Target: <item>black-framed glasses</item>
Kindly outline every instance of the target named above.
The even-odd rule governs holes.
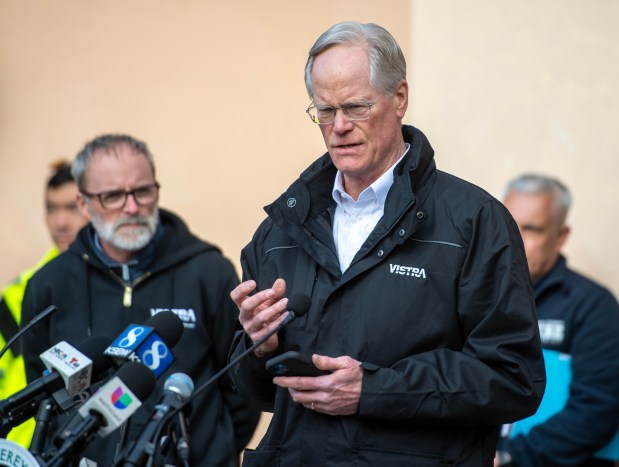
[[[96,197],[99,201],[103,208],[113,210],[122,209],[126,204],[128,196],[132,195],[136,203],[141,206],[151,206],[157,201],[159,192],[160,184],[156,182],[155,183],[138,187],[129,191],[119,190],[115,190],[98,193],[91,193],[83,191],[81,193],[89,198]]]
[[[331,124],[334,122],[337,110],[341,109],[348,119],[352,121],[360,121],[369,119],[371,115],[371,110],[375,105],[375,103],[363,101],[358,102],[352,102],[343,104],[339,107],[333,106],[327,106],[317,105],[313,102],[306,110],[306,112],[314,123],[321,125],[326,125]]]

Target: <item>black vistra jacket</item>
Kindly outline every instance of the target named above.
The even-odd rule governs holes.
[[[23,345],[28,380],[39,378],[44,369],[38,355],[63,339],[75,347],[90,334],[102,334],[114,340],[130,323],[142,324],[156,311],[172,310],[182,319],[185,327],[182,337],[173,349],[177,361],[160,377],[153,393],[131,419],[131,439],[139,434],[161,395],[163,383],[169,374],[181,372],[191,376],[197,388],[225,365],[238,311],[228,294],[239,282],[233,266],[216,247],[192,235],[179,217],[160,208],[160,218],[165,228],[150,269],[135,280],[128,291],[115,271],[110,270],[102,264],[92,250],[88,237],[90,226],[85,227],[68,250],[42,268],[29,282],[23,303],[23,322],[27,323],[36,314],[53,303],[60,310],[47,322],[39,324],[24,335]],[[249,440],[258,421],[259,411],[253,409],[233,391],[229,378],[225,379],[195,399],[192,404],[190,423],[192,466],[236,466],[237,453],[241,451]],[[118,430],[107,437],[93,442],[85,453],[86,457],[106,466],[111,464],[118,439]]]
[[[236,368],[232,378],[240,393],[264,410],[275,411],[269,429],[256,451],[245,452],[246,466],[491,466],[500,424],[535,413],[544,390],[545,374],[526,259],[517,226],[503,205],[479,188],[436,169],[431,146],[420,130],[404,125],[404,138],[412,147],[394,171],[394,182],[387,197],[384,216],[361,248],[346,271],[341,273],[332,235],[331,220],[334,207],[331,192],[336,171],[327,153],[315,162],[282,196],[265,209],[268,216],[242,253],[244,279],[255,279],[260,290],[271,287],[276,277],[286,279],[288,296],[300,291],[312,296],[311,310],[280,333],[280,351],[297,350],[306,355],[316,353],[333,357],[348,355],[362,362],[364,374],[358,414],[346,417],[334,417],[311,411],[293,402],[287,391],[275,388],[265,370],[263,361],[251,356]],[[244,332],[237,332],[232,357],[248,346]]]

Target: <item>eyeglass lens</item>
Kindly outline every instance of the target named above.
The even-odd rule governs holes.
[[[361,102],[359,103],[348,103],[338,107],[327,106],[325,107],[310,107],[308,112],[313,121],[320,124],[330,124],[335,120],[335,116],[338,109],[342,110],[349,120],[364,120],[370,118],[371,107],[370,103]]]
[[[107,208],[116,209],[123,207],[126,203],[128,196],[132,195],[138,205],[147,206],[153,204],[157,199],[159,186],[156,184],[140,187],[130,191],[113,191],[99,194],[99,197],[102,205]]]

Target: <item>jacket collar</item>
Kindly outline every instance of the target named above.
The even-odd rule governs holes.
[[[322,215],[332,206],[333,202],[331,194],[337,170],[331,160],[330,153],[325,153],[305,170],[295,182],[274,202],[270,205],[265,207],[265,211],[272,216],[283,216],[296,225],[303,225],[307,219]],[[402,130],[404,140],[412,146],[407,154],[394,170],[394,184],[388,196],[388,201],[385,207],[385,219],[389,224],[401,211],[402,205],[408,205],[413,197],[414,190],[419,190],[418,195],[424,192],[420,190],[424,179],[431,175],[435,168],[434,152],[428,140],[421,131],[411,126],[403,125]]]
[[[305,170],[295,182],[277,200],[264,208],[271,220],[289,237],[304,249],[323,267],[335,275],[341,275],[332,233],[332,217],[335,206],[331,193],[337,170],[331,160],[329,153],[326,153]],[[394,169],[394,182],[388,194],[383,217],[357,254],[363,255],[389,233],[397,225],[399,230],[405,233],[384,243],[385,254],[413,234],[422,219],[426,219],[425,213],[418,212],[417,216],[404,216],[415,204],[418,200],[423,201],[429,193],[432,185],[431,180],[435,173],[434,153],[428,141],[421,131],[410,126],[402,126],[404,140],[412,146],[407,154]],[[360,268],[368,267],[367,263],[363,265],[352,265],[347,274],[352,275]]]
[[[556,263],[550,271],[533,285],[535,300],[537,300],[548,291],[557,288],[562,288],[566,281],[566,277],[568,273],[566,258],[562,255],[560,255]]]

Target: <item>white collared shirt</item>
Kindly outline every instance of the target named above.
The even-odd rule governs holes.
[[[384,206],[387,195],[393,183],[393,172],[394,168],[408,152],[410,145],[406,142],[406,149],[404,153],[384,174],[368,187],[363,190],[356,201],[344,191],[341,171],[337,172],[332,193],[333,198],[337,204],[334,216],[333,233],[336,248],[342,273],[348,268],[354,257],[384,214]]]

